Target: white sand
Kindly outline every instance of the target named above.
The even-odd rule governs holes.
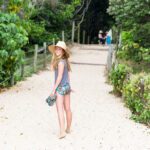
[[[130,115],[130,112],[121,101],[121,99],[109,94],[113,87],[105,83],[104,70],[104,66],[99,65],[94,65],[72,64],[71,83],[72,88],[77,92],[71,94],[71,105],[73,116],[71,134],[66,136],[64,139],[58,139],[59,133],[59,126],[57,116],[56,105],[50,107],[45,103],[45,99],[50,94],[54,80],[54,73],[47,71],[41,71],[40,73],[29,78],[25,81],[19,82],[14,88],[0,94],[0,150],[150,150],[150,129],[129,119]],[[102,64],[106,64],[107,51],[89,50],[81,50],[77,46],[72,49],[72,55],[70,61],[83,63]],[[94,45],[94,48],[100,48]],[[89,48],[89,46],[84,46]]]

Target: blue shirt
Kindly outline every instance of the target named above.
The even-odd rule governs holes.
[[[61,81],[59,85],[57,86],[63,86],[67,84],[70,84],[68,76],[68,70],[67,66],[66,59],[64,59],[60,58],[58,62],[57,67],[55,71],[55,84],[58,76],[58,65],[61,61],[62,62],[64,63],[64,67],[63,76]]]

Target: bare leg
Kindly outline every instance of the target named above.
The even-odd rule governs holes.
[[[57,94],[59,93],[57,92],[56,91],[57,96],[56,103],[57,110],[59,123],[60,129],[60,137],[58,138],[64,138],[66,136],[65,129],[65,124],[64,111],[63,107],[64,95]]]
[[[66,132],[69,133],[70,133],[71,124],[72,120],[72,114],[70,106],[70,94],[66,94],[68,95],[65,95],[64,107],[66,112],[67,124]]]

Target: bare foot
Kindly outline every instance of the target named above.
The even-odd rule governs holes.
[[[66,133],[70,134],[71,133],[70,129],[66,129],[66,131],[65,129]]]
[[[66,135],[65,131],[64,133],[60,134],[59,139],[61,139],[65,137]]]

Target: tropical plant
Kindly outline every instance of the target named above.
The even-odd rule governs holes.
[[[0,82],[1,82],[6,78],[10,77],[17,69],[22,62],[23,64],[23,57],[24,53],[21,49],[28,41],[28,35],[25,29],[20,25],[20,21],[19,17],[15,14],[13,13],[9,14],[3,13],[0,10],[0,40],[1,38],[0,45],[0,68],[1,72],[0,73]]]

